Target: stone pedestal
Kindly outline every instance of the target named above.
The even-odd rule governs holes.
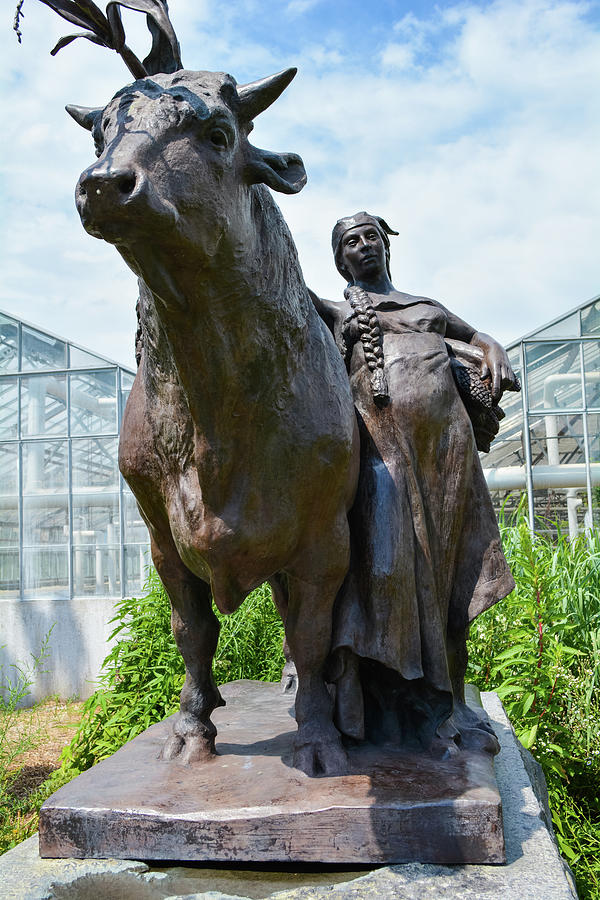
[[[449,866],[415,863],[381,867],[327,866],[320,864],[196,864],[163,866],[131,860],[101,859],[43,859],[39,858],[37,834],[0,858],[0,879],[3,900],[93,900],[118,897],[134,900],[241,900],[384,900],[429,900],[433,897],[451,897],[455,900],[505,900],[574,900],[576,894],[571,874],[559,855],[553,837],[547,809],[547,794],[539,767],[520,746],[495,693],[481,696],[502,747],[494,763],[502,800],[507,860],[505,865],[467,865]]]
[[[312,778],[292,767],[293,699],[276,685],[253,682],[237,682],[223,687],[228,706],[215,711],[218,756],[208,763],[186,766],[176,761],[158,761],[159,751],[171,725],[168,720],[153,726],[113,755],[59,790],[43,806],[40,816],[40,855],[46,857],[115,858],[153,860],[259,862],[313,862],[345,864],[407,863],[503,863],[505,858],[500,798],[494,776],[492,758],[486,753],[464,751],[447,761],[418,753],[359,748],[349,751],[350,775]]]

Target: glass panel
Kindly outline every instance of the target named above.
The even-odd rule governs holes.
[[[109,488],[117,489],[119,481],[118,468],[118,438],[87,438],[72,440],[72,484],[74,492],[91,488],[99,490]]]
[[[535,528],[536,532],[547,535],[555,535],[559,526],[562,532],[567,532],[566,500],[564,491],[546,490],[534,490],[533,494],[534,506]]]
[[[582,335],[592,335],[600,333],[600,299],[580,310],[581,320],[581,331]]]
[[[71,419],[71,434],[76,435],[95,434],[111,432],[116,432],[117,428],[116,415],[116,368],[100,372],[93,372],[70,375]]]
[[[134,382],[134,377],[128,373],[120,369],[121,377],[121,418],[123,414]]]
[[[20,576],[19,553],[18,549],[14,549],[0,548],[0,599],[18,599],[20,596]]]
[[[18,368],[18,322],[0,313],[0,372],[16,371]]]
[[[508,358],[513,370],[517,373],[520,368],[520,343],[514,347],[507,351]]]
[[[582,414],[550,414],[543,416],[530,416],[530,433],[532,464],[537,465],[553,466],[585,463],[585,459]]]
[[[23,460],[23,493],[56,492],[65,492],[67,488],[67,441],[46,442],[41,440],[34,442],[23,442],[22,446]]]
[[[65,598],[69,597],[68,578],[68,551],[66,547],[54,547],[50,546],[43,548],[23,549],[24,579],[24,595],[25,599],[36,598]]]
[[[512,466],[519,467],[524,465],[525,457],[523,443],[520,437],[518,439],[502,441],[497,439],[493,442],[489,453],[481,456],[482,465],[484,469],[490,469],[500,467]]]
[[[66,386],[66,375],[42,375],[21,378],[21,432],[23,436],[32,436],[48,434],[67,435]]]
[[[580,362],[580,342],[573,342],[564,344],[545,342],[541,343],[526,343],[526,358],[529,400],[529,409],[571,407],[581,407],[582,401]]]
[[[534,507],[536,519],[536,531],[549,535],[554,535],[559,531],[573,539],[585,532],[591,523],[588,513],[587,492],[586,487],[560,490],[534,490]]]
[[[19,544],[19,532],[18,503],[17,498],[10,498],[0,497],[0,548],[14,547],[18,548]]]
[[[541,338],[553,338],[580,337],[580,322],[579,309],[576,312],[569,315],[555,323],[537,331],[531,337],[536,339]]]
[[[520,506],[522,499],[526,496],[524,491],[516,490],[493,490],[490,495],[497,518],[502,520],[505,524],[510,525],[512,520]],[[525,503],[525,510],[527,508]]]
[[[69,345],[70,368],[95,368],[112,365],[109,361],[103,358],[75,346]]]
[[[23,498],[23,538],[24,546],[41,546],[67,544],[69,539],[68,516],[68,503],[66,495],[51,494],[50,496],[40,495]]]
[[[73,495],[73,544],[81,543],[114,544],[120,543],[120,532],[118,502],[118,493],[87,493]]]
[[[587,419],[588,425],[589,454],[591,463],[600,463],[600,414],[596,413],[588,413]]]
[[[73,584],[74,596],[78,597],[88,595],[117,597],[121,595],[120,578],[120,545],[110,545],[80,544],[73,547]]]
[[[123,494],[124,516],[124,540],[129,543],[148,543],[148,531],[139,511],[134,496],[128,489],[124,489]]]
[[[600,341],[585,341],[583,345],[585,377],[586,397],[586,402],[589,407],[600,407]]]
[[[66,369],[66,343],[45,333],[22,325],[22,355],[21,366],[22,370],[42,369]]]
[[[141,544],[133,544],[127,543],[124,547],[125,572],[124,585],[124,595],[129,597],[134,596],[139,596],[146,577],[146,569],[151,563],[150,551],[147,543]]]
[[[98,493],[74,495],[73,500],[73,588],[75,596],[89,595],[114,596],[120,595],[120,538],[118,494]]]
[[[3,439],[12,438],[17,438],[18,434],[18,382],[16,378],[5,378],[0,378],[0,435]]]
[[[19,490],[18,473],[18,444],[0,444],[0,496],[4,496],[8,495],[13,496],[17,495]]]

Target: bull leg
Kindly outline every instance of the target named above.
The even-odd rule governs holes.
[[[285,627],[288,609],[289,595],[287,580],[285,574],[278,573],[269,579],[273,601]],[[284,693],[295,693],[297,686],[297,670],[292,656],[287,637],[284,637],[283,646],[283,653],[285,661],[281,677],[281,685]]]
[[[181,693],[180,708],[171,734],[161,750],[161,759],[179,758],[184,764],[207,760],[215,754],[216,729],[210,717],[215,707],[225,705],[212,675],[212,663],[217,644],[220,627],[212,608],[210,588],[206,583],[192,573],[181,561],[174,546],[170,541],[167,551],[153,540],[151,545],[153,561],[170,598],[172,611],[171,621],[174,638],[186,666],[186,679]]]
[[[298,728],[294,752],[294,765],[310,776],[344,774],[347,770],[347,757],[342,745],[340,735],[333,723],[333,703],[324,680],[324,668],[330,650],[333,604],[342,578],[324,580],[316,586],[291,577],[289,581],[289,606],[286,621],[286,633],[298,673],[298,685],[296,697],[295,712]]]

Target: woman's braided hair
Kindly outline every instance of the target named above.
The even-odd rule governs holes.
[[[350,283],[343,294],[350,303],[357,320],[361,343],[363,347],[366,362],[371,375],[371,387],[374,400],[378,406],[385,406],[389,401],[389,391],[384,369],[383,342],[381,327],[377,314],[370,301],[369,296],[363,288]],[[348,230],[363,224],[372,224],[381,236],[385,248],[386,268],[389,276],[390,243],[388,235],[397,233],[380,217],[371,215],[363,211],[337,221],[332,234],[332,248],[337,269],[345,279],[352,281],[351,273],[344,267],[342,237]]]
[[[349,302],[356,317],[361,341],[366,362],[371,374],[371,389],[375,403],[379,406],[385,406],[390,399],[387,381],[384,370],[383,342],[381,327],[377,314],[370,301],[367,292],[362,288],[356,285],[349,285],[344,292],[344,295]]]

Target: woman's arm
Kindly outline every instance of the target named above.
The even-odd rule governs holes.
[[[446,336],[452,339],[456,339],[480,348],[484,352],[480,372],[482,379],[491,381],[491,390],[493,399],[498,401],[505,390],[520,390],[520,386],[511,366],[506,352],[502,346],[489,335],[477,331],[467,323],[439,304],[446,312],[448,319]]]

